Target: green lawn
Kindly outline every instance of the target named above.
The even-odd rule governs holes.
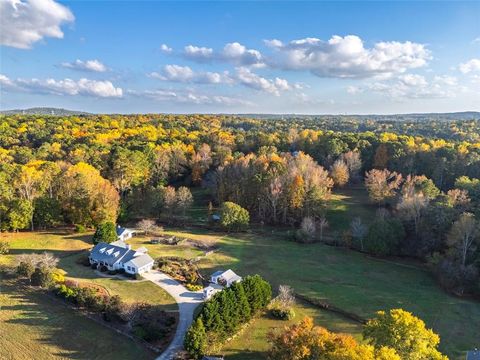
[[[270,347],[265,336],[271,331],[281,331],[285,326],[293,324],[308,316],[313,318],[316,324],[328,328],[332,331],[339,332],[348,333],[355,337],[357,340],[361,340],[361,328],[358,324],[328,312],[319,310],[301,302],[297,302],[294,308],[296,314],[295,318],[289,321],[281,321],[273,319],[267,314],[264,314],[258,318],[254,319],[240,334],[225,345],[221,352],[226,355],[226,359],[233,360],[265,360],[265,352]]]
[[[128,359],[153,359],[155,355],[128,338],[118,334],[69,308],[60,302],[46,295],[32,290],[20,288],[14,281],[2,279],[0,297],[0,354],[2,359],[22,360],[65,359],[105,360]]]
[[[10,265],[14,263],[14,257],[19,254],[24,253],[48,251],[54,253],[60,260],[58,267],[65,271],[67,277],[81,281],[94,283],[104,287],[112,295],[118,294],[123,299],[130,302],[141,301],[164,306],[165,310],[177,310],[177,306],[174,300],[169,294],[159,287],[149,281],[129,281],[121,279],[104,277],[99,276],[94,270],[76,263],[77,259],[88,254],[88,249],[92,247],[91,240],[91,234],[84,234],[80,235],[61,232],[22,232],[14,234],[8,233],[0,234],[0,240],[4,240],[8,241],[11,247],[10,254],[3,260],[0,263]],[[132,247],[136,248],[136,244]]]
[[[357,186],[344,189],[335,190],[330,201],[326,216],[326,217],[330,224],[330,228],[334,230],[343,230],[348,228],[352,220],[356,217],[360,217],[365,224],[369,224],[374,217],[377,207],[373,204],[371,204],[366,190],[361,186]]]
[[[436,283],[427,269],[416,263],[376,259],[357,252],[336,248],[321,244],[300,244],[290,241],[276,233],[263,235],[251,233],[235,234],[224,236],[200,229],[187,231],[177,230],[176,234],[187,236],[214,239],[220,247],[220,251],[201,260],[199,266],[205,276],[218,269],[232,268],[242,275],[259,273],[272,283],[275,288],[281,284],[287,284],[293,287],[298,293],[326,301],[348,311],[366,318],[372,317],[377,310],[396,308],[402,308],[412,312],[421,318],[441,336],[441,349],[453,359],[463,359],[465,350],[478,346],[480,335],[480,322],[471,319],[480,319],[480,303],[466,299],[456,298],[445,293]],[[327,328],[334,330],[346,320],[332,314],[331,321],[325,323]],[[260,330],[254,325],[249,335],[262,333],[263,338],[257,336],[256,344],[265,343],[266,331]],[[234,349],[228,345],[229,353],[233,353]],[[239,346],[247,341],[239,341]]]

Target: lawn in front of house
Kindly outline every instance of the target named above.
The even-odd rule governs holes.
[[[117,333],[69,308],[59,300],[29,288],[22,287],[15,280],[3,278],[1,283],[0,302],[0,358],[7,360],[27,360],[34,359],[39,360],[62,359],[68,358],[81,360],[154,359],[155,355],[132,340]]]
[[[158,286],[146,280],[140,281],[130,281],[113,277],[104,277],[94,270],[76,262],[82,257],[88,256],[88,250],[92,247],[91,238],[92,233],[82,234],[72,234],[67,232],[57,231],[50,232],[32,232],[4,233],[0,234],[0,241],[7,241],[10,245],[10,251],[9,255],[0,257],[1,264],[13,266],[15,262],[15,256],[24,253],[31,253],[35,252],[40,253],[45,251],[53,253],[60,259],[58,267],[65,271],[66,277],[77,280],[81,282],[90,282],[102,286],[112,295],[118,295],[124,300],[128,302],[133,302],[137,301],[160,305],[166,310],[173,311],[178,309],[174,299],[168,293]]]

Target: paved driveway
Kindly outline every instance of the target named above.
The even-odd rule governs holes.
[[[177,351],[183,348],[184,337],[193,320],[194,309],[201,303],[203,302],[203,295],[202,291],[194,292],[190,291],[181,284],[167,275],[157,270],[151,270],[150,272],[142,274],[143,277],[151,281],[165,290],[175,299],[179,307],[179,321],[174,338],[169,346],[156,360],[171,360]]]

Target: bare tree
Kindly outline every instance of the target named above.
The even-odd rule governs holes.
[[[193,203],[193,197],[191,191],[186,187],[182,186],[177,190],[176,197],[176,201],[178,206],[181,211],[183,216],[185,215],[186,211]]]
[[[471,213],[462,213],[457,221],[453,224],[447,239],[447,244],[450,248],[452,253],[458,256],[462,265],[465,266],[468,254],[475,249],[475,244],[477,241],[480,234],[479,225],[475,219],[475,216]]]
[[[415,234],[418,238],[418,227],[420,219],[424,209],[428,206],[428,199],[424,196],[422,192],[406,192],[402,197],[400,201],[397,206],[401,216],[407,220],[413,220],[415,229]]]
[[[308,216],[303,218],[302,222],[300,227],[302,235],[306,237],[308,241],[312,240],[315,236],[316,232],[316,226],[315,222],[313,218]]]
[[[360,155],[360,153],[356,151],[350,151],[342,155],[343,160],[347,166],[349,171],[350,179],[352,181],[358,181],[360,178],[360,171],[362,167],[362,163]]]
[[[323,241],[323,237],[324,231],[327,227],[328,229],[329,224],[326,218],[322,216],[319,220],[318,222],[318,226],[320,234],[320,241],[324,242]]]
[[[295,297],[293,288],[287,285],[280,285],[279,288],[279,294],[276,298],[276,299],[281,306],[285,308],[289,308],[295,304]]]
[[[363,241],[368,229],[367,227],[362,221],[360,217],[355,217],[350,224],[351,233],[353,238],[359,241],[361,249],[361,251],[364,251],[364,243]]]
[[[157,226],[155,220],[149,219],[143,219],[137,223],[137,227],[145,233],[145,235],[156,232],[163,231],[163,227]]]

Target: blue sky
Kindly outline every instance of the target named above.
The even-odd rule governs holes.
[[[438,112],[480,110],[480,2],[285,2],[203,2],[4,0],[0,3],[0,39],[1,47],[0,80],[2,109],[53,106],[86,111],[115,113],[182,112],[359,114],[374,113]]]

